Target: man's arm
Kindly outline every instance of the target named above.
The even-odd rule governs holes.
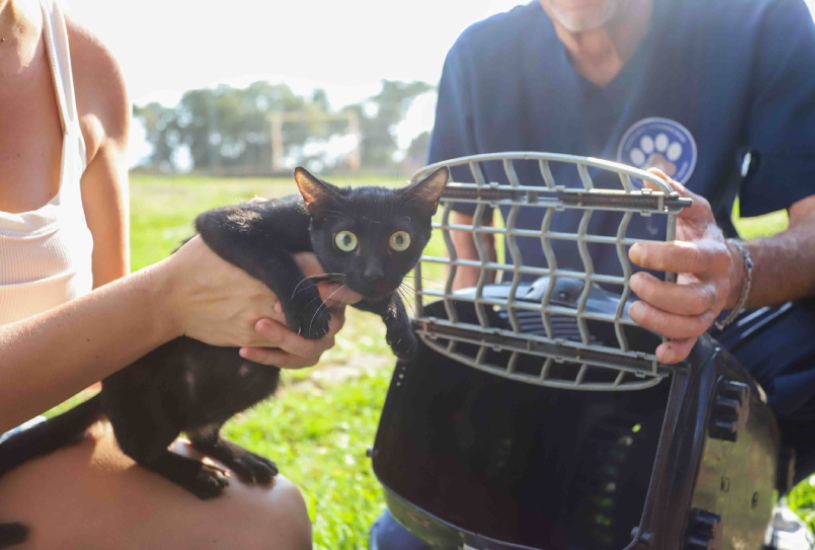
[[[471,62],[464,33],[456,42],[447,55],[438,89],[438,96],[435,114],[435,123],[430,142],[428,156],[428,164],[481,153],[476,145],[472,129],[474,125],[471,82],[473,73]],[[458,258],[468,260],[480,260],[472,233],[452,230],[451,235]],[[458,289],[476,286],[480,273],[480,269],[458,266],[452,288]],[[450,223],[461,225],[472,225],[475,207],[470,204],[456,203],[450,217]],[[463,182],[473,181],[468,166],[453,166],[450,181]],[[494,235],[482,234],[491,261],[495,260]],[[492,217],[485,215],[483,219],[483,225],[492,225]],[[490,283],[494,278],[494,272],[489,278]]]
[[[736,306],[745,281],[745,265],[738,249],[726,241],[716,223],[707,200],[691,192],[659,171],[652,170],[681,194],[693,198],[694,205],[680,213],[677,223],[677,240],[672,242],[641,242],[632,246],[628,254],[632,262],[646,269],[678,273],[676,284],[662,281],[645,272],[636,273],[631,279],[631,288],[641,300],[630,307],[629,316],[643,327],[673,339],[659,346],[657,356],[662,363],[671,364],[684,360],[689,354],[698,337],[710,327],[721,311]],[[754,262],[751,287],[746,307],[755,308],[815,295],[815,195],[796,202],[790,209],[790,229],[774,237],[755,240],[745,244]]]
[[[757,239],[745,243],[754,264],[752,284],[746,307],[755,308],[796,300],[815,295],[815,194],[797,202],[789,208],[789,229],[775,236]],[[743,283],[741,279],[735,282],[725,309],[729,309],[735,306]],[[741,263],[741,256],[737,255],[737,264]],[[739,273],[744,274],[743,265]]]
[[[466,260],[480,260],[474,237],[472,233],[463,231],[451,231],[451,236],[458,258]],[[453,284],[454,290],[476,286],[480,275],[480,268],[458,266]],[[493,234],[483,233],[482,238],[488,252],[490,261],[496,261],[495,239]],[[473,225],[473,217],[463,213],[452,211],[450,218],[450,223],[460,225]],[[488,272],[487,283],[493,283],[495,276],[495,272]],[[482,220],[484,226],[492,226],[492,218]]]

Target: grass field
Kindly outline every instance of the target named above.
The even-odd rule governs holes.
[[[284,372],[284,385],[277,397],[234,419],[225,427],[225,434],[235,442],[275,460],[283,473],[300,486],[305,495],[313,525],[315,548],[337,550],[367,548],[367,533],[372,522],[385,507],[380,489],[364,452],[372,443],[394,360],[384,341],[384,327],[377,317],[350,309],[346,326],[336,339],[337,345],[325,355],[319,368],[291,373]],[[191,223],[196,214],[211,207],[246,200],[256,196],[271,198],[296,192],[293,181],[269,179],[219,179],[177,176],[171,177],[132,175],[131,180],[132,266],[136,270],[164,258],[193,232]],[[757,220],[742,220],[737,223],[741,232],[750,237],[774,233],[786,226],[785,215],[773,215]],[[804,513],[813,499],[802,491],[796,501]],[[434,255],[443,255],[442,243],[436,239],[429,247]],[[343,181],[341,177],[336,184],[372,183],[376,180]],[[403,181],[387,180],[385,185],[400,185]]]

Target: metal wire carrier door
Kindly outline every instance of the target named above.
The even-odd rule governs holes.
[[[652,337],[648,349],[633,349],[626,333],[636,326],[627,315],[631,269],[626,247],[643,240],[625,236],[633,216],[665,215],[667,240],[674,240],[677,213],[692,203],[652,174],[620,164],[592,158],[547,153],[511,152],[458,158],[427,166],[412,176],[414,182],[443,164],[451,168],[467,164],[475,183],[448,183],[442,197],[441,223],[433,223],[434,233],[441,232],[448,257],[423,255],[415,270],[416,316],[413,323],[418,335],[429,347],[460,362],[496,375],[538,385],[581,390],[630,390],[651,387],[670,374],[672,368],[658,363]],[[623,276],[596,273],[589,251],[589,242],[614,245]],[[595,211],[615,211],[622,217],[615,234],[588,234],[589,221]],[[548,266],[524,265],[517,243],[518,237],[538,237]],[[553,240],[575,241],[583,271],[559,268]],[[472,232],[479,258],[475,260],[458,259],[450,231]],[[505,237],[505,246],[512,263],[492,262],[481,235],[487,233]],[[554,218],[569,208],[583,211],[576,234],[550,230]],[[552,168],[559,163],[572,164],[583,187],[568,188],[555,181]],[[520,208],[545,208],[541,229],[516,228]],[[476,287],[454,292],[453,283],[457,269],[463,266],[480,270]],[[451,225],[451,213],[456,202],[474,204],[473,225]],[[532,185],[519,179],[516,170],[517,163],[535,163],[545,186]],[[432,289],[428,275],[430,264],[445,264],[448,268],[444,283]],[[482,165],[501,165],[508,185],[487,181]],[[483,224],[488,209],[501,207],[504,212],[504,228]],[[619,189],[597,188],[592,178],[590,166],[596,178],[610,172]],[[650,182],[657,190],[637,188],[636,179]],[[490,274],[497,274],[504,283],[488,284]],[[609,293],[608,285],[622,289],[621,293]],[[562,298],[572,292],[572,301]],[[530,276],[539,278],[530,284]]]

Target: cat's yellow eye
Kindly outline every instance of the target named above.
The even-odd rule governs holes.
[[[337,233],[335,237],[335,243],[337,247],[341,250],[345,252],[350,252],[356,249],[358,243],[358,239],[356,235],[349,231],[342,231]]]
[[[407,232],[403,231],[398,231],[393,234],[390,239],[390,247],[395,250],[400,252],[406,250],[410,245],[411,241],[411,237]]]

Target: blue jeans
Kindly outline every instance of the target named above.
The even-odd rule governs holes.
[[[711,332],[756,379],[767,392],[769,404],[773,407],[778,418],[785,443],[796,446],[797,453],[797,480],[815,471],[815,373],[815,298],[778,308],[764,308],[742,314],[731,326],[721,333]],[[370,550],[430,550],[430,548],[400,525],[386,509],[371,527]]]
[[[374,523],[371,529],[370,536],[370,550],[430,550],[430,548],[408,531],[394,519],[390,512],[386,509]]]

